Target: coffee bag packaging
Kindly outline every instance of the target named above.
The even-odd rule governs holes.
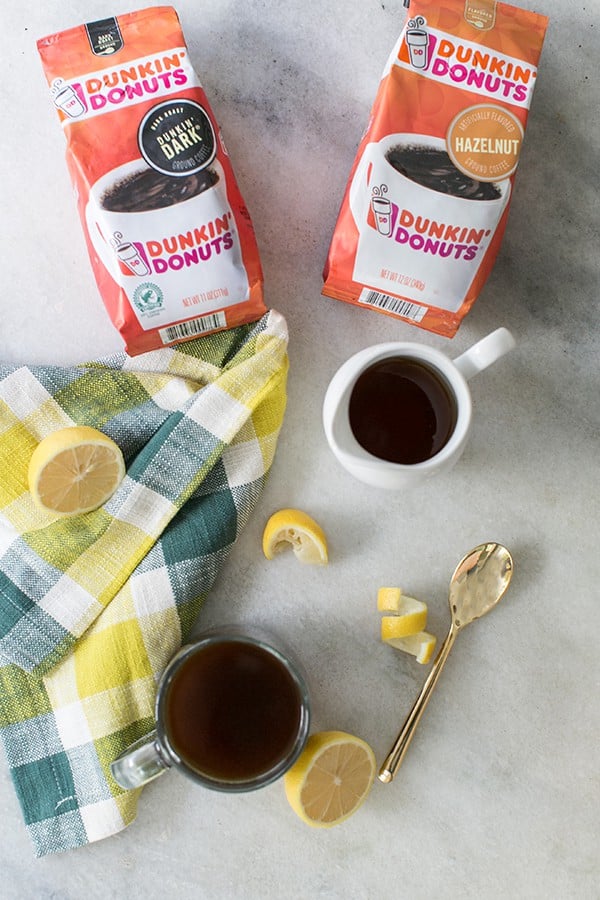
[[[367,127],[352,168],[326,262],[323,294],[396,317],[451,338],[480,292],[495,262],[505,228],[547,21],[546,17],[491,0],[411,0],[407,21],[386,65]]]
[[[80,26],[37,41],[43,66],[67,142],[66,155],[96,281],[112,321],[121,333],[130,356],[201,335],[258,319],[264,312],[262,271],[254,232],[215,118],[192,65],[175,9],[155,7]]]

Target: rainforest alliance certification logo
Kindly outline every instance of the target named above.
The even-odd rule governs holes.
[[[164,303],[164,297],[163,292],[159,286],[153,283],[145,282],[138,286],[135,290],[133,296],[133,301],[141,315],[151,316],[159,313],[163,307]]]

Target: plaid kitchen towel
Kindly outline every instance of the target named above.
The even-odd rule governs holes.
[[[117,833],[135,818],[139,791],[123,791],[110,776],[110,762],[130,743],[152,729],[156,683],[166,663],[187,636],[219,568],[250,515],[272,461],[286,403],[287,331],[284,317],[272,310],[258,322],[130,359],[124,356],[76,367],[0,367],[0,732],[20,806],[38,856],[71,848]],[[115,439],[124,453],[128,474],[108,502],[97,511],[69,518],[55,518],[35,506],[27,489],[27,464],[37,442],[53,430],[75,424],[90,424]]]

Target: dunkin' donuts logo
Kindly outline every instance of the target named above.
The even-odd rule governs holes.
[[[457,225],[453,223],[429,218],[407,208],[401,207],[378,194],[372,197],[368,224],[380,234],[415,251],[432,256],[468,261],[475,259],[480,249],[485,246],[491,234],[491,230],[487,228],[476,228]]]
[[[495,51],[478,43],[459,38],[454,35],[427,26],[426,20],[420,16],[408,21],[395,64],[405,69],[416,70],[423,76],[448,85],[472,91],[480,96],[498,100],[527,109],[530,105],[538,69],[522,60]]]
[[[185,48],[179,47],[162,54],[139,58],[130,62],[97,71],[84,78],[67,81],[61,78],[55,79],[50,88],[54,103],[58,110],[64,114],[63,125],[68,124],[72,119],[83,120],[111,111],[117,107],[129,106],[154,98],[159,98],[193,86],[196,82]]]
[[[156,239],[136,240],[125,240],[121,233],[116,232],[110,242],[122,275],[142,277],[152,274],[160,275],[170,271],[178,271],[200,265],[233,249],[234,241],[231,219],[231,212],[225,212],[223,215],[185,232]]]

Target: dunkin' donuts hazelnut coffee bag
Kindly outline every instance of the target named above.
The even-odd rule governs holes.
[[[176,12],[171,7],[155,7],[79,26],[37,41],[49,87],[67,140],[66,154],[94,274],[108,313],[125,340],[127,352],[132,355],[255,320],[264,313],[262,271],[254,233],[213,113],[192,65]]]
[[[352,168],[326,262],[323,294],[396,317],[451,338],[481,291],[494,263],[504,233],[547,21],[546,17],[492,0],[411,0],[406,24],[384,70],[369,122]]]

